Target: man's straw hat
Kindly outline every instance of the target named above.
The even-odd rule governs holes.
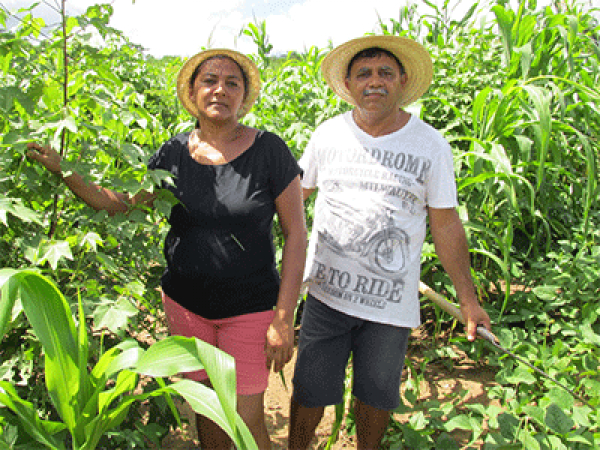
[[[197,106],[192,101],[189,96],[190,81],[193,74],[196,69],[201,63],[210,58],[217,56],[225,56],[235,61],[242,69],[247,79],[248,83],[247,89],[243,103],[238,112],[238,118],[242,117],[248,113],[259,95],[261,86],[260,75],[260,71],[254,62],[246,56],[236,51],[227,49],[210,49],[201,52],[189,58],[181,68],[177,80],[177,94],[180,101],[188,112],[197,119],[199,114]]]
[[[351,40],[333,49],[322,61],[321,70],[326,82],[337,95],[349,103],[355,105],[355,102],[345,84],[348,66],[351,60],[357,53],[370,48],[380,48],[393,53],[401,63],[407,76],[407,83],[402,87],[399,107],[403,107],[412,103],[421,97],[427,90],[432,81],[433,67],[431,58],[427,50],[420,44],[413,40],[403,37],[387,35],[383,36],[367,36]]]

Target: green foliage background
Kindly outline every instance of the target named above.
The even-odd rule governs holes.
[[[567,1],[539,9],[533,0],[521,2],[514,10],[503,0],[488,7],[475,3],[462,20],[448,19],[448,1],[441,8],[429,3],[429,14],[419,13],[415,5],[399,8],[398,18],[381,18],[380,33],[411,36],[424,44],[434,57],[434,82],[424,99],[409,110],[441,130],[454,148],[461,214],[469,235],[475,281],[502,344],[578,392],[593,408],[566,394],[550,382],[488,349],[482,342],[471,344],[457,334],[448,341],[434,340],[425,362],[447,356],[450,343],[498,368],[498,386],[487,393],[502,404],[500,411],[481,405],[456,409],[449,403],[418,403],[416,385],[408,383],[407,407],[415,411],[409,423],[396,424],[386,441],[394,448],[459,448],[449,433],[456,429],[470,430],[472,443],[485,442],[485,448],[588,449],[600,447],[600,430],[598,425],[600,333],[600,263],[598,187],[600,51],[598,13],[585,4]],[[156,211],[137,210],[127,217],[109,217],[83,206],[58,180],[24,158],[26,142],[47,142],[62,152],[68,169],[77,170],[91,181],[125,191],[152,189],[161,175],[146,173],[145,160],[169,137],[192,126],[191,118],[180,107],[175,96],[175,76],[183,60],[173,57],[158,60],[147,55],[118,30],[108,27],[112,7],[96,4],[79,17],[64,17],[64,25],[40,36],[43,23],[28,13],[14,32],[6,29],[7,12],[0,10],[0,191],[0,268],[36,268],[51,278],[74,305],[79,290],[91,330],[106,330],[117,342],[145,326],[160,339],[162,335],[152,327],[161,310],[157,289],[163,263],[161,251],[169,205],[167,197]],[[348,108],[322,82],[318,65],[328,49],[311,48],[302,54],[291,53],[283,57],[271,56],[266,23],[249,24],[243,31],[257,46],[253,56],[262,71],[263,92],[245,123],[280,134],[299,158],[315,126]],[[13,313],[10,330],[2,343],[0,377],[13,382],[40,406],[40,414],[52,414],[42,393],[35,387],[40,375],[40,348],[18,308]],[[424,251],[422,279],[437,290],[452,296],[452,288],[429,243]],[[433,334],[453,327],[452,320],[424,301],[423,314]],[[92,45],[92,31],[103,36],[103,46]],[[409,366],[410,380],[418,379],[422,370]],[[487,422],[491,431],[482,433],[482,422]],[[313,206],[306,206],[310,226]]]

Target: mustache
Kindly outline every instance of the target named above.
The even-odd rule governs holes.
[[[383,88],[367,88],[363,91],[363,95],[369,95],[374,94],[387,95],[388,93],[387,89]]]

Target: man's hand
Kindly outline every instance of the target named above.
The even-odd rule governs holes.
[[[491,322],[489,316],[476,300],[475,301],[461,303],[461,312],[465,321],[467,339],[470,341],[474,341],[477,336],[477,327],[482,326],[491,332]]]

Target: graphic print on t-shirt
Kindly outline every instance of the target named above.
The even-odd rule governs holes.
[[[428,159],[411,154],[397,153],[393,159],[388,151],[363,147],[336,153],[337,158],[330,153],[328,157],[328,163],[322,170],[323,183],[320,187],[321,202],[318,206],[320,220],[316,231],[318,235],[312,278],[316,286],[331,298],[368,308],[383,309],[390,303],[399,304],[402,299],[409,264],[415,264],[411,254],[411,236],[403,227],[414,226],[413,219],[423,213],[423,181],[427,176],[431,163]]]
[[[305,277],[312,295],[332,308],[355,317],[396,326],[414,327],[420,324],[418,292],[421,253],[426,232],[427,208],[452,208],[457,205],[451,148],[438,132],[414,116],[403,128],[388,135],[377,137],[370,136],[357,127],[350,112],[321,124],[313,135],[299,163],[304,171],[303,188],[317,190]]]
[[[356,259],[363,266],[377,275],[398,277],[405,267],[408,256],[408,250],[409,239],[407,233],[395,226],[391,208],[382,207],[378,208],[357,209],[350,204],[346,204],[328,197],[326,210],[328,214],[325,220],[326,224],[323,231],[319,231],[319,241],[327,245],[329,249],[346,258]],[[328,230],[336,230],[337,236],[332,235]]]

